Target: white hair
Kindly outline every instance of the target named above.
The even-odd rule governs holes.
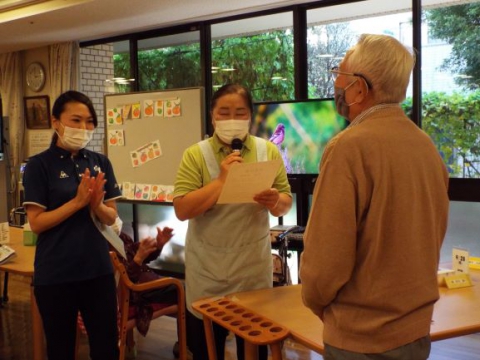
[[[346,71],[359,73],[365,76],[371,82],[375,103],[400,103],[405,99],[411,73],[415,64],[415,54],[412,49],[409,49],[393,37],[385,35],[362,34],[359,38],[357,44],[347,51],[346,55],[343,61]]]

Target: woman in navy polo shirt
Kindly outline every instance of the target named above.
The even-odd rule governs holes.
[[[110,161],[106,156],[85,149],[98,122],[92,102],[86,95],[75,91],[66,91],[55,101],[52,111],[52,125],[55,131],[50,148],[30,159],[27,164],[24,175],[25,199],[24,203],[31,228],[38,236],[35,260],[34,291],[43,322],[47,343],[48,360],[74,360],[77,317],[78,311],[82,315],[89,338],[91,360],[118,360],[118,341],[116,289],[107,242],[93,221],[93,217],[103,224],[110,225],[114,223],[117,213],[115,200],[121,196]]]

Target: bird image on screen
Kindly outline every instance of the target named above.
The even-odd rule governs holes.
[[[333,99],[320,99],[316,100],[285,102],[254,103],[254,112],[251,133],[267,140],[276,145],[280,151],[287,173],[291,175],[306,174],[317,174],[321,158],[328,141],[341,131],[346,128],[347,124],[346,120],[337,114]]]
[[[285,136],[285,125],[282,123],[281,123],[277,125],[272,135],[268,140],[276,145],[280,145],[283,141]]]

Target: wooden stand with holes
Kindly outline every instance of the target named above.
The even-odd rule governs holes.
[[[281,341],[285,339],[289,334],[289,330],[282,326],[264,317],[257,314],[227,298],[221,298],[219,299],[206,299],[197,301],[192,304],[193,308],[203,315],[209,360],[216,360],[215,342],[213,334],[212,321],[231,331],[245,340],[245,360],[256,360],[258,357],[258,345],[269,345],[273,360],[282,360],[281,347]]]

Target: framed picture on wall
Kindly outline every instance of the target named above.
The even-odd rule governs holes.
[[[26,122],[27,129],[48,129],[51,127],[50,116],[50,111],[49,96],[36,96],[32,97],[24,97],[25,112]]]

